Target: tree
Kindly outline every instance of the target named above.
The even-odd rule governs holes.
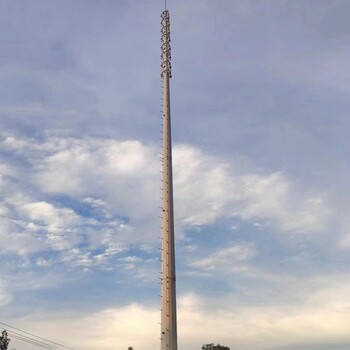
[[[8,338],[8,335],[6,330],[3,330],[2,334],[0,338],[0,350],[7,350],[10,340],[10,338]]]
[[[209,343],[211,344],[206,344],[202,346],[202,350],[230,350],[230,348],[226,346],[220,345],[221,344],[214,345],[214,343]]]

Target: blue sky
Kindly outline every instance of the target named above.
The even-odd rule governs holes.
[[[278,1],[180,0],[168,2],[171,15],[173,78],[171,82],[173,126],[179,344],[183,350],[200,349],[203,343],[221,343],[241,350],[333,350],[349,348],[350,237],[349,200],[349,81],[350,5],[348,1]],[[0,259],[1,265],[0,290],[1,322],[5,322],[79,349],[123,349],[150,350],[159,346],[159,287],[160,123],[161,86],[160,73],[160,14],[163,9],[162,1],[33,0],[29,2],[17,0],[0,2]],[[12,346],[19,349],[30,348],[13,341]]]

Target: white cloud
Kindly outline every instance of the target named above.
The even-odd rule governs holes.
[[[250,172],[244,173],[235,170],[234,165],[220,161],[210,156],[204,154],[199,150],[187,145],[180,145],[175,148],[174,157],[176,205],[176,215],[183,225],[202,225],[214,222],[217,218],[237,216],[247,221],[262,220],[282,230],[307,232],[321,230],[325,228],[331,212],[320,194],[306,195],[294,187],[281,172],[264,175]]]
[[[198,248],[198,246],[194,245],[185,245],[187,246],[183,247],[183,250],[189,253],[191,253],[197,250]]]
[[[311,290],[309,296],[305,295],[303,301],[298,304],[269,303],[268,305],[254,306],[235,303],[232,299],[225,298],[218,300],[205,299],[195,294],[186,294],[178,299],[178,329],[179,347],[185,350],[198,349],[205,343],[219,343],[227,345],[233,349],[238,348],[250,350],[257,349],[273,349],[283,346],[317,344],[346,343],[350,342],[348,326],[350,320],[348,295],[350,290],[349,283],[345,283],[329,288],[325,286]],[[21,328],[30,329],[34,332],[42,335],[50,339],[57,340],[57,333],[66,335],[61,340],[64,344],[76,348],[92,349],[98,347],[102,349],[126,349],[129,345],[137,349],[149,350],[159,347],[159,329],[160,311],[155,307],[147,307],[137,304],[130,304],[123,307],[103,310],[86,315],[62,314],[37,314],[17,322]],[[314,281],[309,281],[311,286]]]
[[[35,263],[37,266],[42,267],[50,267],[52,264],[53,263],[49,260],[42,258],[38,258]]]
[[[116,309],[106,309],[86,316],[70,314],[56,315],[52,314],[48,315],[40,315],[35,319],[35,315],[22,321],[19,326],[41,335],[47,338],[52,339],[71,347],[78,349],[95,349],[96,347],[107,350],[110,349],[127,349],[128,346],[132,346],[136,349],[152,350],[158,345],[159,329],[159,313],[157,309],[145,307],[137,304],[132,304]],[[17,342],[13,339],[12,346],[16,346]],[[57,339],[59,334],[65,337]]]
[[[240,216],[244,221],[258,219],[267,221],[283,230],[300,231],[309,231],[320,230],[325,227],[330,211],[320,194],[304,194],[293,186],[282,173],[260,174],[250,171],[238,173],[233,165],[204,154],[198,149],[188,145],[176,145],[174,151],[174,180],[176,208],[175,212],[180,226],[203,225],[211,223],[222,217]],[[146,233],[154,229],[154,221],[149,218],[157,215],[159,198],[159,166],[155,149],[136,141],[121,141],[88,139],[82,140],[70,139],[62,140],[54,139],[47,141],[48,147],[44,148],[54,150],[51,154],[36,161],[37,173],[37,180],[46,191],[81,196],[101,198],[116,210],[133,219],[136,225],[142,223]]]
[[[66,208],[58,208],[51,204],[46,202],[33,202],[24,205],[20,210],[25,218],[27,219],[29,229],[37,232],[44,231],[46,235],[45,239],[47,244],[59,250],[66,249],[77,243],[76,230],[82,224],[82,220],[79,216],[75,214],[73,210]]]
[[[350,318],[348,312],[343,312],[330,308],[327,302],[312,307],[308,305],[290,306],[286,305],[253,307],[249,306],[234,306],[232,302],[221,308],[209,310],[205,308],[203,299],[201,306],[189,306],[179,311],[179,333],[185,349],[198,348],[204,343],[215,342],[228,345],[232,348],[257,349],[268,349],[296,344],[318,344],[344,341],[349,343],[350,339],[347,331]]]
[[[126,249],[122,246],[118,247],[109,247],[102,252],[94,255],[92,251],[82,250],[78,248],[74,248],[67,251],[62,255],[61,262],[69,263],[69,264],[87,269],[94,266],[101,266],[105,269],[109,269],[111,268],[108,263],[110,258],[114,257],[122,252]]]
[[[6,148],[8,148],[12,150],[24,150],[28,143],[24,140],[19,139],[14,137],[15,136],[8,136],[3,140],[2,145]]]
[[[66,142],[48,141],[62,144],[60,149],[34,163],[37,168],[37,181],[47,193],[62,193],[77,197],[92,198],[100,200],[116,214],[130,218],[130,227],[143,228],[141,234],[137,231],[138,237],[131,231],[123,239],[146,241],[154,238],[154,228],[158,217],[159,183],[160,176],[156,153],[153,148],[145,146],[137,141],[127,141],[121,142],[110,140],[85,139],[87,140],[66,140]],[[96,207],[97,202],[92,203]]]
[[[117,260],[119,261],[131,263],[136,263],[144,261],[139,257],[133,256],[126,256],[128,257],[120,258]]]
[[[252,258],[256,255],[256,250],[252,244],[237,244],[217,251],[207,257],[197,260],[191,263],[190,266],[201,269],[206,270],[231,270],[235,268],[248,260]]]
[[[7,243],[2,245],[1,250],[24,255],[52,249],[58,251],[70,249],[79,244],[85,239],[87,239],[92,230],[96,234],[103,229],[98,246],[105,244],[112,247],[113,243],[107,237],[111,229],[116,231],[119,229],[118,223],[110,220],[102,224],[93,219],[82,217],[69,208],[64,207],[60,207],[54,204],[43,201],[38,202],[29,197],[17,193],[6,197],[5,204],[7,212],[1,219],[3,224],[0,236],[0,240]],[[92,248],[96,248],[96,245],[91,238],[90,243]]]
[[[136,141],[101,140],[97,139],[49,138],[43,142],[32,139],[20,139],[9,136],[2,141],[2,146],[26,158],[31,165],[14,163],[10,166],[3,164],[3,174],[11,174],[11,177],[4,177],[1,192],[6,199],[0,208],[2,227],[0,239],[9,243],[1,247],[3,251],[17,251],[22,254],[50,249],[74,252],[78,248],[80,258],[67,260],[82,264],[94,266],[107,262],[110,255],[107,251],[119,250],[132,243],[148,246],[158,240],[160,189],[159,161],[155,148]],[[249,169],[237,171],[234,163],[218,159],[188,145],[175,145],[174,153],[175,212],[179,238],[183,228],[210,224],[220,219],[237,217],[252,223],[258,221],[262,229],[268,226],[284,231],[302,232],[319,231],[326,227],[331,212],[320,194],[307,194],[297,188],[280,172],[265,174]],[[83,217],[74,210],[52,201],[51,197],[58,195],[70,196],[79,203],[89,206],[93,212],[92,217]],[[81,251],[79,244],[86,239],[89,245],[86,251]],[[99,248],[106,250],[97,257],[89,251]],[[9,236],[16,237],[16,242],[10,241]]]

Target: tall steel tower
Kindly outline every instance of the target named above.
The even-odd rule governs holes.
[[[173,195],[172,160],[171,126],[170,109],[170,85],[169,81],[171,77],[171,59],[170,36],[170,24],[169,11],[165,9],[161,16],[161,57],[162,61],[161,66],[161,76],[163,80],[163,153],[162,161],[163,160],[162,168],[163,172],[162,221],[162,266],[161,289],[162,296],[161,309],[161,350],[177,350],[177,326],[176,303],[175,253],[174,230]]]

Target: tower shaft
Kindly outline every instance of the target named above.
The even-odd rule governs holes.
[[[163,181],[162,226],[162,280],[161,287],[162,291],[161,320],[161,350],[177,350],[177,324],[176,301],[176,285],[175,262],[174,216],[173,207],[173,189],[172,166],[171,118],[170,117],[170,89],[171,67],[170,36],[170,21],[168,9],[162,12],[161,28],[162,38],[162,71],[161,75],[163,79],[163,155]]]

